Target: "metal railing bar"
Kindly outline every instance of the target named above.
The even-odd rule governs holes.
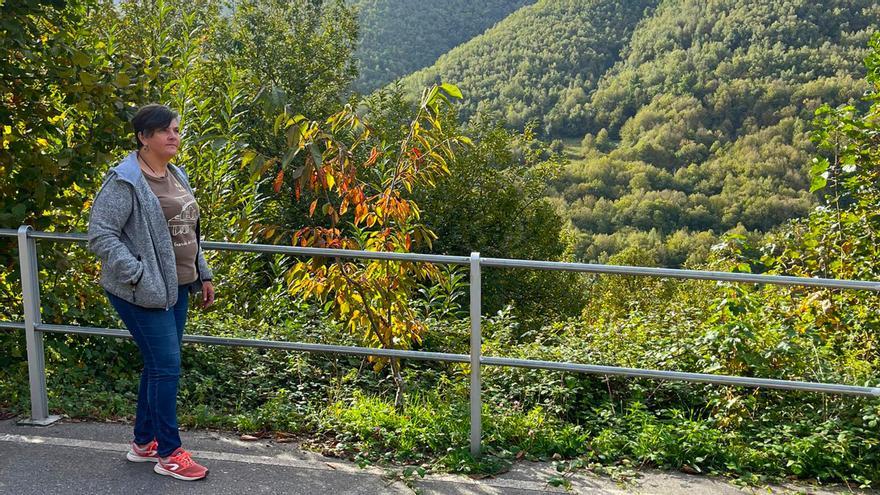
[[[674,381],[684,381],[725,385],[780,389],[813,392],[880,397],[880,387],[866,387],[849,385],[709,374],[582,364],[576,363],[484,356],[479,360],[482,365],[515,367],[619,376],[647,378]],[[201,335],[184,335],[184,342],[202,344],[338,354],[389,357],[422,360],[468,363],[471,356],[459,354],[373,348],[251,339],[221,337]],[[37,327],[38,331],[54,333],[69,333],[131,339],[131,334],[124,330],[66,325],[42,324]]]
[[[36,240],[28,235],[34,230],[29,226],[23,225],[18,228],[18,243],[19,265],[21,277],[23,318],[25,325],[24,333],[26,346],[31,412],[31,419],[36,422],[55,421],[49,414],[48,399],[45,370],[45,352],[42,333],[36,330],[36,326],[42,323],[39,275],[39,263]]]
[[[23,330],[26,328],[24,322],[2,321],[0,321],[0,329],[8,329]]]
[[[354,250],[284,246],[261,244],[244,244],[210,241],[204,241],[201,245],[207,249],[231,251],[255,252],[326,257],[333,257],[367,259],[374,259],[409,262],[422,262],[444,264],[469,265],[469,258],[464,256],[435,255],[425,254]]]
[[[779,389],[876,397],[880,397],[880,388],[812,382],[795,381],[697,373],[631,368],[549,361],[519,359],[487,356],[482,358],[481,363],[485,365],[517,367],[609,375],[647,378],[663,380],[707,383],[719,385],[727,385]]]
[[[470,298],[469,307],[470,329],[469,350],[470,354],[469,393],[470,423],[470,451],[473,456],[478,456],[481,448],[482,422],[482,368],[481,364],[482,352],[482,282],[480,256],[479,252],[472,252],[470,258]]]
[[[672,278],[737,282],[783,285],[808,286],[848,289],[859,289],[880,291],[880,282],[837,279],[815,278],[775,275],[771,275],[663,268],[562,262],[497,258],[482,258],[481,266],[538,269],[543,270],[580,272]]]
[[[284,254],[305,256],[334,257],[399,261],[465,265],[469,264],[469,258],[464,256],[435,255],[425,254],[351,250],[272,245],[268,244],[247,244],[211,241],[205,241],[200,244],[206,249],[212,250]],[[29,237],[39,239],[61,241],[84,242],[88,239],[86,234],[78,233],[30,232]]]
[[[522,268],[543,270],[660,277],[671,278],[798,286],[880,291],[880,281],[867,281],[740,273],[649,267],[512,259],[502,258],[481,258],[480,262],[481,266],[509,268]],[[204,241],[201,246],[211,250],[270,253],[308,256],[353,258],[463,265],[469,265],[469,258],[464,256],[437,255],[350,250],[257,244],[245,244],[211,241]],[[32,238],[81,242],[87,240],[86,234],[76,233],[61,233],[36,231],[28,234]],[[0,229],[2,235],[13,235],[16,231],[9,229]]]
[[[0,237],[6,236],[9,237],[16,237],[17,235],[17,230],[13,229],[7,229],[4,228],[0,229]]]
[[[392,349],[378,349],[362,347],[264,340],[222,337],[201,335],[190,335],[184,334],[183,341],[189,343],[270,349],[288,350],[308,352],[371,356],[403,358],[408,359],[468,363],[469,355]],[[38,331],[50,333],[70,333],[88,335],[96,335],[130,339],[132,335],[128,331],[116,329],[50,324],[42,324],[37,327]]]
[[[89,239],[86,233],[64,233],[56,232],[34,231],[29,233],[28,237],[39,239],[62,241],[85,242]]]

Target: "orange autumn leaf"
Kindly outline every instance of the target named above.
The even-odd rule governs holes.
[[[279,193],[283,182],[284,174],[284,169],[280,170],[273,182],[273,189],[275,193]]]
[[[358,203],[355,208],[355,224],[360,224],[365,217],[367,213],[367,209],[365,205]]]
[[[368,167],[374,164],[376,161],[378,157],[378,151],[374,146],[371,150],[369,159],[364,163],[364,166]]]

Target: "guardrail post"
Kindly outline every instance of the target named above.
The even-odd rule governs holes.
[[[41,322],[37,255],[35,239],[29,237],[31,226],[21,226],[18,230],[19,259],[22,284],[26,343],[28,366],[31,408],[31,419],[19,421],[19,424],[46,426],[51,424],[58,420],[60,416],[49,416],[45,371],[45,356],[42,333],[35,329]]]
[[[470,258],[470,317],[471,323],[470,344],[470,452],[475,457],[480,456],[481,444],[481,411],[482,407],[481,394],[481,277],[480,254],[472,251]]]

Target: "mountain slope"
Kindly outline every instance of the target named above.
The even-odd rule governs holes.
[[[880,18],[880,7],[870,1],[854,0],[827,2],[820,6],[801,0],[765,0],[749,2],[678,0],[665,2],[636,29],[619,62],[603,78],[582,111],[569,122],[569,129],[585,129],[584,159],[570,165],[554,185],[559,204],[585,236],[580,245],[584,258],[599,258],[640,242],[657,252],[660,264],[681,264],[698,251],[704,257],[716,235],[732,229],[766,232],[792,218],[805,216],[818,202],[807,190],[810,161],[815,152],[809,138],[813,113],[821,103],[837,104],[856,101],[864,91],[862,60],[867,52],[867,43]],[[584,188],[584,179],[607,167],[606,160],[614,160],[618,178],[591,190]],[[630,182],[622,185],[620,177],[630,177]]]
[[[441,54],[481,33],[517,9],[535,0],[450,0],[443,3],[423,0],[355,0],[351,3],[359,10],[359,17],[361,42],[355,56],[359,61],[360,77],[355,83],[356,90],[367,92],[435,62]]]
[[[541,0],[514,13],[483,34],[443,55],[433,66],[411,75],[404,80],[405,87],[413,93],[438,79],[458,84],[466,98],[463,109],[465,117],[479,111],[496,113],[513,126],[519,127],[536,118],[553,134],[567,121],[570,102],[584,102],[601,77],[617,60],[633,29],[642,18],[646,9],[657,2],[653,0]]]
[[[747,2],[727,0],[676,0],[665,2],[635,31],[618,64],[604,77],[584,113],[586,130],[595,132],[606,126],[613,136],[630,117],[659,94],[692,94],[707,105],[712,126],[726,132],[741,128],[747,116],[754,116],[759,127],[763,122],[760,114],[769,115],[790,105],[789,112],[801,110],[803,100],[790,100],[794,93],[808,91],[803,96],[812,100],[839,97],[839,85],[829,79],[862,78],[862,59],[867,52],[868,39],[880,20],[880,6],[873,0],[833,0],[819,3],[806,0],[754,0]]]
[[[582,0],[542,1],[517,11],[494,28],[441,57],[435,65],[404,79],[409,91],[440,79],[458,84],[467,98],[464,117],[483,111],[493,112],[515,128],[536,118],[547,138],[567,138],[572,162],[552,186],[552,199],[583,234],[577,252],[586,259],[600,259],[637,244],[654,253],[658,263],[673,265],[700,259],[720,233],[733,229],[766,232],[788,219],[805,215],[818,201],[807,192],[809,161],[814,152],[808,135],[814,110],[822,103],[856,102],[865,89],[862,64],[871,34],[880,23],[880,6],[874,0],[834,0],[820,4],[807,0],[665,0],[656,5],[645,1],[623,9],[615,2]]]

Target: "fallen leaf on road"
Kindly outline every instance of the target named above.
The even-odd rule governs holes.
[[[697,470],[692,467],[687,465],[683,465],[680,469],[680,471],[689,474],[693,475],[700,474]]]

